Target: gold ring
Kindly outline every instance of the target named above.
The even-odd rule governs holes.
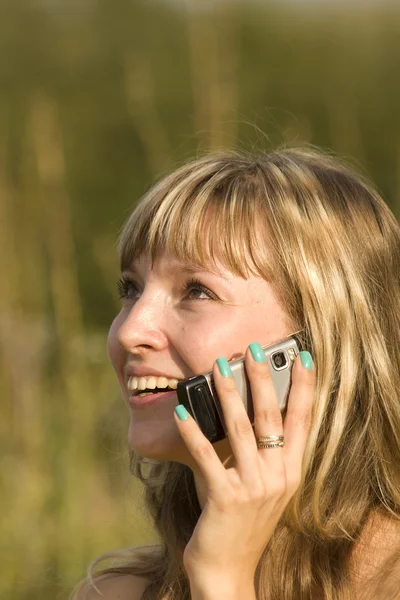
[[[262,436],[257,438],[257,444],[258,448],[264,448],[262,449],[268,448],[283,447],[284,445],[284,436],[282,435],[273,435],[269,436]]]

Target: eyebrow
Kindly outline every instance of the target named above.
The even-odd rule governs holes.
[[[200,265],[181,263],[176,263],[166,268],[166,270],[170,272],[177,270],[185,274],[193,274],[198,273],[213,274],[221,278],[229,283],[231,281],[224,276],[217,270],[209,269],[205,269]],[[133,266],[124,270],[134,273],[139,275],[139,271]]]

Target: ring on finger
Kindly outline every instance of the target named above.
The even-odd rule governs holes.
[[[284,436],[282,435],[272,435],[268,436],[263,436],[257,437],[257,444],[258,448],[266,448],[283,447],[284,445]]]

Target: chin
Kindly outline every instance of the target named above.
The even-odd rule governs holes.
[[[130,449],[144,457],[156,460],[167,461],[173,461],[178,459],[188,453],[188,451],[176,427],[174,422],[167,428],[161,430],[160,426],[152,427],[149,423],[145,424],[135,423],[131,421],[128,434],[128,444]]]

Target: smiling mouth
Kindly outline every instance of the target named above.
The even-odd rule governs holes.
[[[174,391],[176,391],[176,389],[170,388],[155,388],[153,389],[135,390],[133,393],[134,396],[139,395],[137,396],[164,393]]]

